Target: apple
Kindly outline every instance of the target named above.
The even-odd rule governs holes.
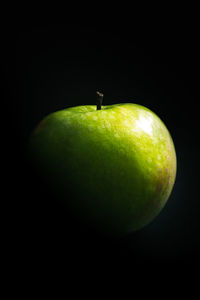
[[[84,224],[88,224],[98,232],[113,236],[124,236],[142,228],[151,222],[158,215],[165,205],[171,193],[176,178],[176,156],[174,144],[168,129],[157,115],[146,107],[131,103],[126,103],[102,106],[103,94],[97,92],[98,96],[97,106],[93,105],[87,105],[67,108],[47,115],[36,127],[31,134],[29,144],[29,155],[38,173],[44,180],[56,195],[55,201],[61,201],[71,213],[75,215]]]

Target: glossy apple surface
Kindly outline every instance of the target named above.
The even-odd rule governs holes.
[[[126,235],[147,225],[159,214],[169,197],[175,181],[176,171],[176,154],[172,139],[167,128],[157,115],[142,105],[130,104],[118,104],[107,106],[102,106],[102,110],[97,110],[95,106],[81,106],[73,107],[52,113],[43,119],[34,130],[30,139],[29,147],[31,159],[41,176],[54,190],[56,194],[66,205],[67,209],[71,211],[82,220],[104,234],[113,235]]]

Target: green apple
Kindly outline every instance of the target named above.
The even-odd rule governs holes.
[[[147,108],[137,104],[127,103],[102,106],[101,103],[103,95],[98,92],[99,100],[98,105],[87,105],[67,108],[50,114],[41,121],[31,134],[29,146],[31,159],[39,173],[54,191],[58,198],[65,204],[67,209],[82,221],[88,224],[99,232],[107,235],[120,236],[126,235],[142,228],[153,220],[163,208],[171,193],[176,178],[176,156],[174,144],[167,128],[158,116]]]

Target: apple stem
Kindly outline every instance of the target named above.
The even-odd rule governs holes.
[[[102,103],[103,101],[103,97],[104,95],[98,91],[96,92],[97,94],[97,110],[101,110]]]

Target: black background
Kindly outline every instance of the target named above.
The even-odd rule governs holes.
[[[194,13],[195,9],[182,11],[171,9],[158,8],[158,13],[149,13],[146,7],[146,13],[139,16],[137,9],[118,10],[96,9],[89,11],[90,7],[84,10],[68,9],[48,12],[40,9],[18,7],[17,12],[8,13],[3,23],[1,39],[3,53],[1,57],[3,75],[2,88],[5,107],[3,114],[3,149],[5,153],[1,160],[6,166],[4,174],[6,193],[4,197],[7,206],[4,230],[9,229],[10,253],[17,260],[25,260],[27,264],[40,266],[45,263],[62,261],[68,264],[78,262],[78,264],[96,265],[100,262],[123,264],[166,264],[196,265],[199,257],[200,244],[199,240],[200,226],[199,218],[198,169],[198,143],[199,135],[198,130],[199,66],[198,23]],[[131,102],[146,106],[156,113],[166,124],[173,138],[177,154],[177,177],[173,191],[164,209],[154,221],[143,229],[120,241],[107,240],[94,235],[85,235],[72,226],[66,227],[63,213],[59,206],[55,208],[49,199],[48,191],[36,185],[34,176],[27,167],[24,157],[25,146],[28,136],[38,122],[49,113],[69,106],[94,104],[96,100],[96,89],[104,93],[104,104]]]

